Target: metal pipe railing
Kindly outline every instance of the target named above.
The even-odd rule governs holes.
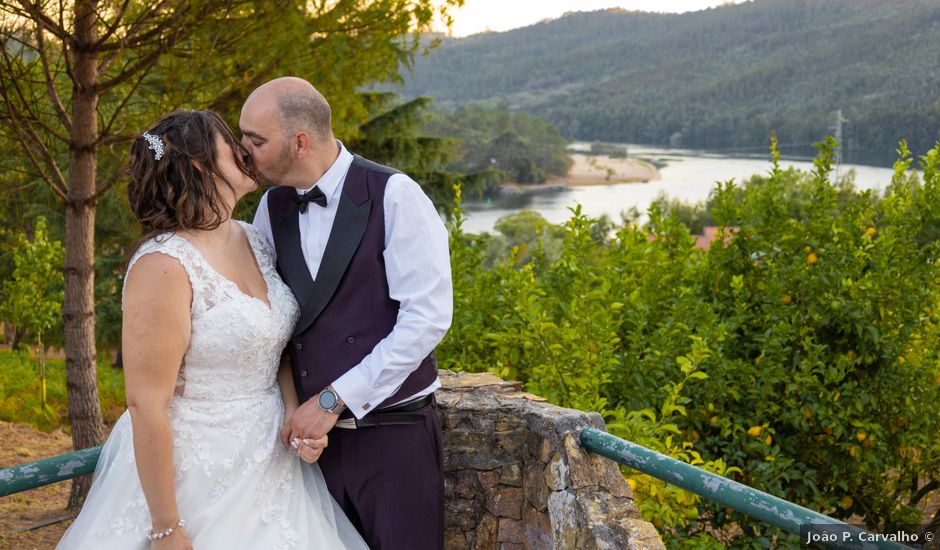
[[[731,508],[761,521],[802,537],[805,542],[809,532],[816,533],[817,539],[812,542],[827,548],[853,549],[905,550],[910,548],[835,519],[704,470],[594,428],[584,428],[579,435],[584,448],[688,491]],[[98,446],[0,470],[0,496],[5,496],[94,472],[102,447]]]
[[[738,511],[761,521],[797,535],[805,542],[812,532],[816,535],[813,543],[828,548],[851,549],[909,550],[911,548],[885,539],[884,535],[875,534],[707,471],[602,431],[592,428],[586,428],[581,431],[580,440],[583,447],[656,478]]]
[[[19,465],[0,470],[0,497],[84,475],[93,473],[97,464],[102,447],[98,446],[60,455],[29,463]]]

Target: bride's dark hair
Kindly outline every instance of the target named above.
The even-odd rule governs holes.
[[[212,230],[228,219],[230,214],[216,185],[216,179],[221,180],[232,190],[231,185],[217,169],[215,134],[219,134],[235,151],[235,161],[240,170],[258,181],[246,160],[247,154],[223,119],[212,111],[186,111],[172,112],[136,139],[131,149],[129,168],[130,176],[127,191],[131,208],[143,228],[144,238],[162,233],[189,229]]]

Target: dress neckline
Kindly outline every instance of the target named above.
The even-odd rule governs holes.
[[[233,287],[238,294],[251,300],[254,300],[271,309],[271,286],[265,276],[264,271],[261,267],[261,263],[258,258],[258,252],[246,226],[247,224],[239,220],[234,220],[241,230],[243,235],[247,242],[251,251],[255,266],[265,287],[264,297],[255,296],[241,289],[236,282],[221,274],[205,257],[198,247],[186,238],[177,233],[172,233],[171,235],[180,239],[190,248],[193,250],[199,259],[208,269],[212,273],[219,279]]]

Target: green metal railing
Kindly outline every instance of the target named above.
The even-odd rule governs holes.
[[[911,548],[885,539],[883,535],[877,535],[707,471],[596,429],[586,427],[580,434],[581,445],[587,449],[661,480],[738,511],[766,523],[801,537],[804,542],[811,531],[817,535],[813,543],[827,548],[854,549],[910,550]]]
[[[832,537],[843,540],[815,540],[816,544],[827,548],[854,549],[905,550],[909,548],[835,519],[688,464],[593,428],[584,428],[580,434],[581,445],[589,450],[710,500],[721,504],[805,539],[808,529],[816,533],[819,539]],[[94,472],[102,447],[98,446],[0,470],[0,496],[4,496],[76,477]]]
[[[69,479],[94,472],[102,447],[98,446],[56,456],[49,458],[0,470],[0,497]]]

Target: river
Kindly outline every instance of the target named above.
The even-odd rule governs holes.
[[[662,149],[627,144],[630,158],[654,159],[667,163],[660,170],[662,179],[648,183],[630,183],[573,187],[564,190],[539,192],[501,197],[490,202],[464,202],[464,208],[467,219],[464,229],[469,232],[491,231],[496,221],[503,216],[524,209],[536,210],[551,223],[562,223],[571,217],[568,208],[580,204],[585,214],[596,217],[606,214],[616,221],[620,220],[620,213],[634,207],[644,214],[653,200],[663,193],[690,203],[705,201],[718,182],[732,179],[740,183],[755,174],[767,174],[770,170],[769,154],[764,158],[726,156],[697,151]],[[889,168],[843,164],[839,170],[840,175],[854,169],[856,174],[855,183],[857,189],[884,189],[890,182],[894,171]],[[813,170],[812,160],[781,159],[781,167],[793,167],[806,171]],[[589,148],[588,144],[575,143],[570,148],[577,151]]]

